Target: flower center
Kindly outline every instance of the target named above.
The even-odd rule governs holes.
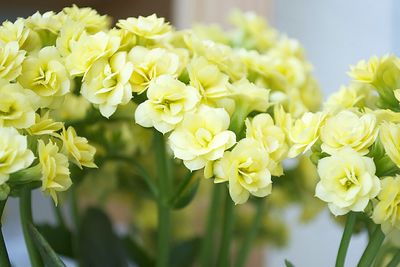
[[[211,141],[213,137],[211,132],[208,130],[204,128],[200,128],[195,132],[195,136],[198,143],[199,143],[201,147],[207,147],[208,145]]]
[[[249,158],[245,161],[240,163],[238,167],[238,172],[244,181],[245,183],[249,184],[253,183],[253,172],[249,169],[253,162],[252,158]]]
[[[346,176],[344,177],[339,180],[340,184],[348,190],[350,188],[354,185],[358,185],[359,184],[359,180],[358,179],[355,171],[354,168],[350,168],[352,169],[347,169],[345,170]]]
[[[33,79],[33,85],[36,86],[43,86],[47,89],[55,89],[56,83],[56,79],[57,79],[56,75],[53,71],[45,69],[46,68],[41,67],[39,70],[38,76],[37,77]]]
[[[16,107],[12,104],[8,104],[10,105],[0,105],[0,116],[4,116],[9,115],[15,112],[16,111]]]

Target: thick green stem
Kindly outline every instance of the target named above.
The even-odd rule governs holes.
[[[400,260],[400,249],[393,257],[389,264],[388,263],[387,267],[395,267],[399,266]]]
[[[11,266],[9,259],[8,254],[5,243],[4,238],[2,232],[2,220],[1,222],[3,212],[7,199],[0,201],[0,266],[8,267],[12,267]]]
[[[29,256],[32,267],[40,267],[44,266],[40,255],[29,233],[29,224],[33,224],[31,205],[31,188],[26,187],[21,190],[20,203],[20,212],[21,224],[25,241]]]
[[[220,210],[221,194],[224,185],[216,184],[213,187],[212,198],[209,206],[207,218],[207,222],[203,240],[200,254],[201,258],[201,266],[206,267],[212,266],[213,262],[213,254],[214,236],[216,228],[218,214]]]
[[[222,225],[222,235],[221,240],[218,260],[217,265],[219,267],[228,267],[230,264],[230,250],[234,225],[234,204],[229,194],[228,190],[226,190],[225,197],[225,204],[224,217]]]
[[[347,217],[346,225],[345,226],[340,244],[336,260],[336,267],[343,267],[344,265],[349,245],[351,239],[355,224],[357,215],[354,212],[350,212]]]
[[[372,236],[357,266],[360,267],[370,267],[372,264],[383,242],[385,238],[385,234],[382,231],[380,225],[377,225],[377,226]]]
[[[156,165],[158,169],[158,175],[157,173],[158,183],[158,196],[157,200],[158,210],[158,239],[157,262],[157,267],[167,267],[169,264],[169,260],[170,216],[170,209],[168,203],[169,199],[170,183],[170,179],[168,169],[168,158],[166,152],[165,142],[164,137],[161,133],[155,131],[154,138],[154,145],[156,153]]]
[[[236,262],[234,266],[237,267],[242,267],[246,264],[248,256],[261,225],[264,212],[264,208],[265,200],[263,199],[256,199],[256,211],[252,222],[250,226],[250,228],[247,232],[242,244],[237,255],[237,257]]]

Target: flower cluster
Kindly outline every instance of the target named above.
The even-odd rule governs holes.
[[[108,18],[100,16],[91,9],[80,9],[75,6],[65,9],[59,13],[47,12],[43,14],[36,13],[26,19],[20,18],[13,22],[5,21],[0,27],[0,198],[4,199],[16,189],[30,183],[34,184],[38,182],[44,192],[50,195],[57,205],[57,192],[65,191],[71,186],[72,182],[70,175],[71,162],[80,168],[85,167],[92,168],[96,167],[94,160],[95,148],[89,144],[87,138],[78,136],[74,128],[57,119],[56,113],[62,111],[62,103],[69,95],[73,95],[75,84],[73,75],[67,64],[68,49],[72,48],[81,35],[98,32],[108,25]]]
[[[400,180],[400,114],[398,92],[400,84],[400,59],[392,55],[380,58],[374,57],[367,62],[363,61],[352,67],[349,74],[353,79],[349,85],[343,87],[327,99],[321,112],[313,113],[305,113],[301,118],[293,120],[290,115],[283,112],[278,116],[288,125],[290,144],[289,156],[294,157],[302,153],[311,152],[311,158],[318,167],[319,181],[316,187],[315,196],[328,203],[329,208],[334,215],[343,215],[349,212],[363,212],[377,224],[381,224],[385,234],[394,236],[400,233],[400,219],[397,211],[400,206],[399,184]]]
[[[37,13],[26,19],[19,19],[13,23],[5,21],[0,29],[0,125],[13,140],[4,141],[3,156],[4,167],[1,173],[3,188],[16,182],[23,175],[11,175],[20,171],[28,171],[36,157],[40,164],[42,187],[56,200],[56,191],[65,191],[70,185],[68,161],[80,167],[96,167],[92,160],[96,149],[89,145],[86,138],[77,136],[73,122],[88,119],[91,108],[88,102],[106,118],[117,119],[123,107],[135,101],[134,117],[137,124],[147,128],[152,127],[166,136],[173,155],[192,171],[204,168],[205,178],[214,177],[215,183],[228,182],[231,196],[235,203],[245,203],[250,195],[262,197],[271,193],[272,176],[283,175],[282,162],[288,154],[288,130],[272,115],[275,106],[295,119],[319,108],[319,88],[311,74],[311,65],[306,60],[298,42],[280,35],[262,19],[250,13],[234,12],[230,21],[237,27],[226,34],[212,26],[197,26],[189,30],[178,31],[162,18],[154,16],[120,19],[112,29],[109,17],[100,15],[92,9],[73,6],[58,12]],[[113,154],[104,148],[100,153]],[[34,165],[31,172],[38,169]],[[90,130],[84,130],[89,136]]]
[[[253,14],[234,13],[233,17],[238,17],[244,23],[238,23],[239,27],[228,33],[224,33],[214,26],[197,25],[192,30],[178,31],[169,28],[153,16],[142,19],[151,24],[152,33],[137,34],[140,28],[131,29],[137,20],[131,19],[120,21],[117,25],[123,30],[135,35],[137,43],[128,53],[128,59],[133,65],[133,72],[129,81],[133,92],[138,94],[134,98],[140,98],[135,114],[136,123],[144,127],[153,127],[168,137],[168,143],[175,158],[182,160],[184,165],[191,171],[203,169],[205,178],[214,178],[215,183],[227,182],[232,199],[237,205],[246,202],[250,195],[263,197],[271,193],[272,177],[283,175],[282,161],[286,158],[288,150],[286,131],[277,124],[272,116],[274,106],[279,106],[296,118],[308,111],[315,111],[319,105],[319,90],[311,74],[310,64],[305,60],[302,50],[297,41],[280,36],[261,19]],[[244,32],[248,35],[244,40],[269,44],[250,46],[240,43],[236,36],[238,31]],[[257,20],[258,30],[264,33],[247,32]],[[308,93],[314,95],[313,101],[309,101]],[[267,39],[257,40],[260,35]],[[162,38],[157,34],[163,32]]]

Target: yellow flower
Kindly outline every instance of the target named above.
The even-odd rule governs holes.
[[[218,182],[229,181],[229,190],[232,200],[237,204],[243,204],[249,199],[250,194],[259,197],[265,197],[271,193],[272,185],[271,174],[268,168],[269,159],[268,154],[260,145],[259,142],[251,138],[246,138],[239,141],[232,151],[225,152],[225,153],[221,160],[216,163]]]
[[[132,64],[127,61],[127,52],[118,52],[109,59],[104,58],[95,62],[89,71],[82,85],[81,94],[89,101],[99,106],[101,114],[107,118],[112,115],[120,104],[125,105],[132,99],[132,93],[129,81],[133,68]]]
[[[31,135],[54,135],[55,133],[63,128],[63,123],[54,121],[52,118],[49,118],[49,112],[46,112],[42,117],[38,114],[35,115],[35,122],[32,126],[27,129],[27,132]]]
[[[274,49],[271,49],[270,52],[275,51],[280,54],[283,58],[293,57],[297,58],[301,60],[305,60],[304,50],[299,41],[295,39],[288,38],[287,36],[282,36],[277,42],[274,47]]]
[[[19,18],[13,23],[9,21],[4,21],[0,29],[0,41],[5,42],[3,43],[17,42],[21,50],[25,50],[29,52],[39,49],[41,45],[40,39],[37,33],[33,31],[26,27],[24,18]]]
[[[380,64],[387,59],[388,59],[388,56],[386,56],[381,59],[375,56],[374,55],[368,62],[364,60],[359,61],[355,66],[351,66],[350,69],[349,76],[353,78],[354,80],[365,83],[371,83],[375,80],[375,75]]]
[[[53,199],[57,206],[58,201],[56,192],[66,191],[72,184],[70,177],[69,165],[67,156],[61,153],[59,153],[59,149],[57,145],[51,141],[46,145],[42,140],[38,140],[38,151],[42,177],[41,176],[42,185],[41,189],[50,195]]]
[[[171,134],[169,138],[169,144],[176,158],[182,159],[186,167],[191,170],[197,170],[202,168],[206,165],[207,161],[214,161],[222,157],[225,150],[228,149],[234,145],[236,138],[235,134],[231,131],[227,130],[230,122],[228,113],[222,108],[213,108],[203,105],[198,108],[197,112],[186,114],[183,121]]]
[[[395,97],[395,90],[399,89],[400,85],[400,82],[398,78],[400,74],[400,59],[394,55],[387,55],[381,58],[374,57],[370,59],[368,63],[364,61],[359,62],[356,67],[352,67],[350,74],[356,81],[368,84],[373,86],[379,95],[379,101],[377,101],[377,105],[384,108],[398,108],[399,102]]]
[[[275,176],[279,176],[283,174],[283,170],[280,162],[285,159],[288,150],[288,146],[286,143],[286,137],[284,131],[279,127],[274,125],[273,119],[270,115],[266,113],[256,115],[253,119],[246,119],[246,138],[252,138],[260,143],[261,147],[269,154],[270,160],[271,158],[269,167],[271,174]]]
[[[322,151],[331,154],[347,146],[352,148],[362,155],[366,155],[369,151],[369,147],[374,143],[378,133],[376,117],[372,114],[366,114],[360,115],[348,110],[344,110],[334,116],[327,119],[324,126],[321,129],[321,139],[323,143],[321,146]]]
[[[211,40],[217,43],[220,43],[228,45],[229,43],[229,39],[224,29],[217,24],[201,25],[203,24],[195,24],[192,28],[194,35],[202,40]]]
[[[245,77],[246,77],[247,71],[246,67],[243,63],[238,53],[234,52],[232,48],[226,45],[214,42],[210,40],[201,40],[196,37],[192,35],[190,37],[186,37],[185,41],[196,56],[202,56],[206,58],[210,63],[217,65],[220,70],[228,75],[233,81],[237,81]]]
[[[0,42],[0,78],[8,81],[12,81],[18,77],[21,73],[21,69],[22,69],[21,65],[24,60],[26,52],[19,49],[18,43],[14,41],[15,42],[6,43]]]
[[[79,39],[71,48],[71,53],[67,56],[65,60],[65,64],[67,68],[72,76],[85,76],[86,74],[94,63],[96,61],[103,58],[107,59],[113,55],[118,49],[120,44],[120,38],[116,36],[110,35],[104,32],[99,32],[93,35],[86,34],[82,34]]]
[[[243,113],[247,113],[248,114],[253,111],[265,112],[270,105],[269,98],[269,90],[258,86],[250,82],[245,78],[244,78],[232,84],[231,89],[231,93],[230,97],[234,99],[239,109],[239,106]]]
[[[72,7],[67,7],[62,10],[62,13],[66,15],[70,19],[82,23],[89,34],[93,34],[108,29],[111,23],[111,18],[106,15],[102,16],[98,14],[96,10],[88,7],[80,8],[74,4]]]
[[[121,39],[119,50],[117,51],[124,51],[129,52],[136,44],[136,36],[129,32],[125,30],[121,29],[114,28],[109,31],[109,34],[117,37]]]
[[[191,86],[187,86],[183,83],[169,75],[163,75],[153,80],[147,92],[148,99],[137,107],[135,114],[136,123],[144,127],[154,127],[160,132],[165,133],[172,130],[182,121],[185,114],[194,109],[200,100],[200,96],[197,90]]]
[[[71,161],[77,165],[81,170],[83,166],[90,168],[98,168],[94,162],[94,156],[96,152],[96,148],[88,144],[88,140],[86,138],[77,136],[75,129],[72,127],[68,127],[68,129],[63,128],[63,131],[61,135],[61,139],[63,142],[63,146],[62,151],[70,156]]]
[[[289,88],[292,87],[298,88],[302,86],[306,81],[308,72],[311,67],[299,59],[294,57],[285,58],[279,54],[275,55],[271,54],[269,56],[269,64],[271,64],[274,71],[276,71],[283,76],[288,84]]]
[[[125,20],[119,20],[117,24],[118,28],[124,29],[140,37],[148,39],[159,39],[163,37],[171,31],[171,27],[169,23],[165,22],[164,18],[158,18],[155,13],[151,15],[146,17],[139,16],[137,19],[132,17]]]
[[[277,34],[275,30],[271,28],[263,18],[259,16],[252,12],[242,12],[238,10],[234,10],[230,16],[230,22],[235,25],[238,29],[234,32],[233,39],[234,45],[247,48],[247,49],[252,50],[266,51],[270,48],[275,44],[277,38]]]
[[[55,45],[55,40],[60,29],[62,25],[60,18],[60,16],[56,14],[52,11],[49,11],[42,14],[37,12],[31,16],[26,19],[26,26],[30,29],[38,34],[40,38],[42,45]]]
[[[34,14],[26,19],[27,26],[35,31],[46,30],[54,34],[57,34],[61,26],[61,22],[59,19],[58,15],[56,14],[52,11],[49,11],[42,14],[39,12],[34,13]]]
[[[293,126],[289,130],[288,135],[290,140],[293,144],[290,149],[288,155],[291,159],[302,153],[307,152],[318,139],[320,134],[320,128],[323,123],[325,119],[326,115],[321,112],[314,113],[308,112],[303,114],[303,116],[295,121]]]
[[[316,196],[327,203],[331,211],[335,215],[342,215],[351,211],[360,212],[364,210],[368,204],[369,200],[377,196],[381,187],[379,178],[375,176],[376,169],[372,158],[362,156],[353,149],[347,147],[335,152],[332,156],[321,159],[318,163],[318,173],[321,179],[316,188]]]
[[[22,71],[21,75],[18,79],[22,86],[35,92],[41,98],[41,107],[48,107],[57,98],[63,96],[69,92],[71,87],[71,82],[70,77],[64,66],[61,58],[56,48],[51,46],[49,46],[40,50],[37,56],[29,56],[24,62],[22,66]]]
[[[344,86],[340,88],[340,90],[330,95],[326,102],[324,104],[324,110],[331,113],[336,113],[342,110],[357,107],[361,108],[366,106],[370,106],[375,99],[374,98],[372,90],[372,87],[362,84],[355,83],[348,86]]]
[[[128,57],[130,61],[134,65],[134,70],[130,79],[130,84],[131,82],[133,92],[142,93],[147,89],[153,79],[159,76],[166,74],[177,77],[180,63],[179,60],[179,56],[162,48],[148,49],[144,47],[140,46],[135,46],[129,53]]]
[[[27,137],[20,135],[16,129],[9,127],[0,127],[0,185],[4,183],[9,179],[9,175],[18,171],[26,168],[30,166],[34,160],[34,156],[32,152],[27,147]]]
[[[373,221],[377,224],[381,224],[383,232],[387,235],[391,235],[395,233],[400,234],[400,214],[398,211],[400,208],[400,176],[396,175],[395,177],[386,177],[381,181],[382,189],[377,197],[378,201],[374,207],[372,217]]]
[[[27,128],[33,125],[35,121],[35,112],[30,101],[29,94],[17,83],[8,83],[7,81],[0,79],[0,126],[10,127],[11,126],[20,129]]]
[[[83,24],[79,22],[71,20],[66,20],[62,27],[61,26],[60,32],[56,40],[56,46],[61,56],[66,57],[71,54],[73,48],[77,43],[82,35],[85,34],[85,28]]]
[[[205,103],[210,104],[215,104],[219,100],[228,96],[230,93],[228,86],[229,77],[219,71],[218,67],[214,65],[209,63],[204,57],[194,57],[191,61],[188,67],[188,72],[190,80],[190,85],[198,89],[202,96]]]
[[[385,150],[385,151],[392,161],[399,167],[400,167],[400,124],[396,124],[391,122],[388,122],[384,121],[381,125],[379,131],[380,140]]]

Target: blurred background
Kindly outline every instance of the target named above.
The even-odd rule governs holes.
[[[17,17],[27,17],[36,11],[59,10],[74,3],[80,6],[89,6],[96,9],[101,13],[110,15],[115,19],[155,13],[166,18],[179,28],[190,27],[193,22],[214,22],[223,24],[230,10],[234,8],[253,11],[267,18],[272,25],[289,36],[298,39],[305,48],[308,59],[314,64],[316,76],[326,96],[348,82],[347,72],[350,64],[355,64],[358,60],[375,55],[382,55],[386,53],[398,53],[400,49],[400,33],[397,26],[400,22],[400,2],[395,0],[355,0],[351,1],[341,0],[320,1],[316,0],[245,0],[151,0],[80,0],[76,1],[52,0],[16,0],[10,1],[2,0],[0,4],[0,20],[13,20]],[[298,223],[297,219],[299,211],[296,207],[292,207],[284,214],[290,226],[291,235],[288,246],[283,249],[265,248],[265,252],[261,259],[265,266],[282,266],[285,258],[289,259],[299,266],[327,266],[327,263],[333,263],[335,258],[342,231],[340,227],[331,220],[329,213],[325,211],[311,223],[303,225]],[[12,199],[7,207],[4,223],[5,238],[10,254],[16,267],[24,267],[29,265],[19,225],[18,200]],[[37,194],[34,197],[34,219],[38,222],[54,222],[50,201]],[[347,266],[354,266],[363,250],[366,242],[366,236],[358,235],[352,241],[349,252]]]

